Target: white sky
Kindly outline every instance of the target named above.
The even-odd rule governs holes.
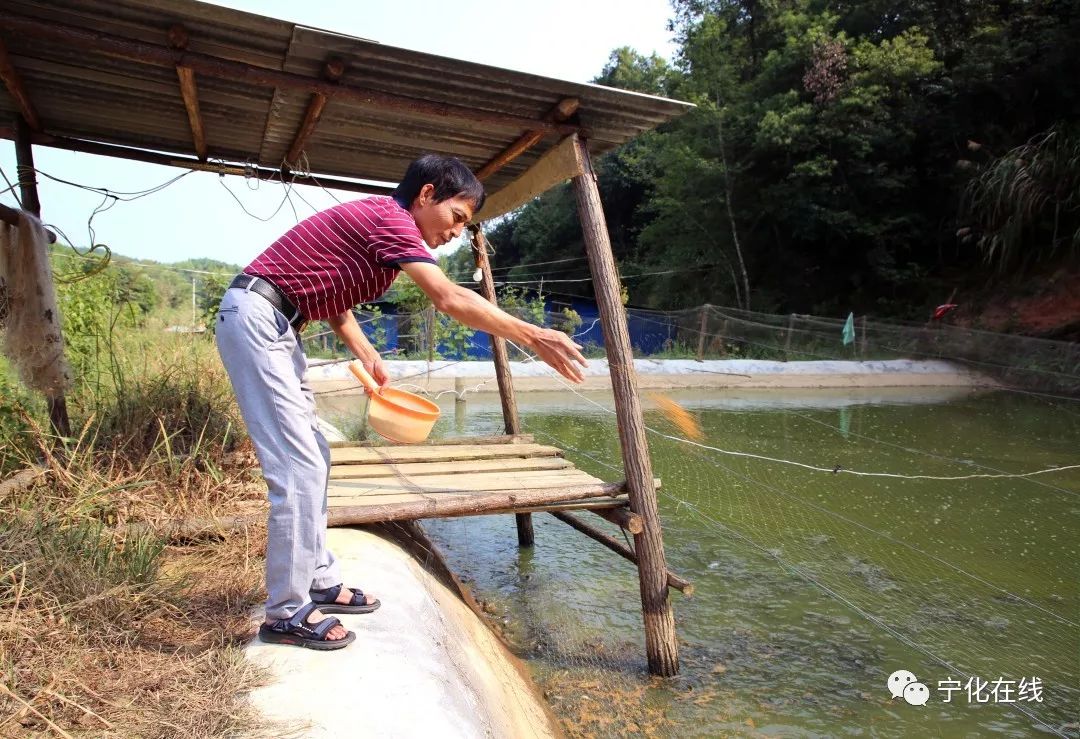
[[[585,82],[599,74],[613,49],[623,45],[670,59],[674,50],[666,25],[671,12],[666,0],[550,0],[541,4],[485,0],[458,0],[454,3],[416,0],[406,4],[349,0],[216,0],[218,4],[406,48],[579,82]],[[171,262],[197,257],[209,257],[244,265],[297,221],[287,202],[273,215],[284,200],[281,185],[262,182],[253,190],[242,178],[193,173],[159,193],[131,202],[121,202],[93,219],[97,239],[125,256]],[[38,171],[81,184],[131,192],[150,188],[181,174],[184,170],[35,146],[35,163]],[[91,243],[86,222],[102,197],[38,177],[44,221],[58,225],[80,249]],[[0,139],[0,169],[14,182],[16,166],[13,143]],[[296,191],[320,210],[335,202],[318,188],[300,186]],[[294,195],[298,217],[309,216],[312,210]],[[250,217],[222,186],[230,188],[246,209],[266,222]],[[0,202],[17,205],[11,193],[4,193]],[[342,200],[358,197],[349,193],[337,193]],[[456,243],[442,248],[451,252]]]

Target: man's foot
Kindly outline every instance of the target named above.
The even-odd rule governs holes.
[[[364,593],[358,589],[345,587],[341,584],[324,589],[317,589],[313,588],[308,592],[313,602],[317,604],[322,612],[328,614],[361,614],[370,613],[378,609],[381,605],[379,599]]]
[[[349,632],[343,625],[337,624],[331,628],[326,637],[330,641],[336,641],[346,638]],[[322,621],[329,616],[322,613],[318,610],[313,610],[306,620],[313,625]],[[267,619],[264,623],[268,626],[272,626],[277,620]]]
[[[303,606],[289,619],[268,619],[260,626],[259,635],[262,640],[269,643],[290,644],[318,650],[335,650],[346,646],[356,639],[356,635],[343,627],[337,618],[321,613],[314,602],[310,602]]]

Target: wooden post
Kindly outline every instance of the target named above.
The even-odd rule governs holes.
[[[625,311],[620,295],[620,281],[615,264],[596,178],[585,141],[579,138],[575,142],[584,173],[572,179],[606,347],[631,510],[643,518],[644,532],[635,536],[635,548],[639,561],[639,580],[646,636],[647,660],[651,674],[666,676],[677,674],[679,667],[678,647],[672,611],[667,592],[667,569],[648,445],[639,398]]]
[[[795,320],[795,314],[790,314],[785,338],[784,353],[784,361],[788,361],[789,357],[791,339]]]
[[[33,158],[30,126],[20,117],[15,118],[15,140],[17,171],[17,177],[20,188],[23,209],[40,218],[41,210]],[[55,433],[63,437],[71,437],[70,423],[65,396],[61,390],[55,396],[47,397],[48,404],[50,424]]]
[[[700,308],[699,337],[697,351],[697,360],[703,362],[705,346],[709,304],[705,304]]]
[[[490,340],[503,413],[505,430],[508,435],[520,434],[520,425],[505,340],[492,334]],[[482,271],[481,292],[486,299],[493,304],[497,304],[493,279],[483,234],[478,225],[472,225],[470,229],[472,236],[472,247],[475,265]],[[531,513],[515,514],[519,545],[525,547],[534,545],[534,533]]]
[[[434,359],[435,343],[435,326],[436,316],[434,306],[429,306],[425,313],[425,328],[427,348],[427,373],[426,380],[430,384],[431,365]]]
[[[864,315],[859,318],[860,328],[860,336],[859,351],[860,359],[865,359],[866,347],[866,316]]]

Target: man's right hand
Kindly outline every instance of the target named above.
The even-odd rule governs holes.
[[[580,367],[587,367],[587,361],[580,352],[581,346],[572,341],[567,335],[559,331],[551,329],[538,329],[530,342],[530,348],[545,362],[570,381],[581,384],[584,380],[584,375]]]

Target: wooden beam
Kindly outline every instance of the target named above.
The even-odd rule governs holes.
[[[479,180],[483,181],[541,141],[545,137],[545,132],[541,130],[533,130],[525,133],[517,140],[476,171],[476,176]],[[576,98],[565,98],[558,103],[545,116],[545,120],[555,122],[565,122],[576,112],[580,105],[580,101]]]
[[[13,226],[18,227],[20,219],[20,212],[16,209],[0,204],[0,220]],[[55,243],[57,239],[56,234],[46,228],[45,232],[49,243]]]
[[[615,508],[608,510],[602,510],[594,511],[596,514],[614,524],[634,535],[641,534],[644,530],[642,520],[640,516],[627,508]]]
[[[509,212],[541,194],[552,187],[582,174],[585,170],[575,143],[575,137],[566,137],[558,144],[547,151],[525,172],[508,184],[488,197],[480,211],[473,216],[473,222],[478,223],[489,220]]]
[[[575,135],[573,142],[585,172],[572,179],[602,327],[616,409],[617,425],[632,510],[643,518],[644,532],[635,536],[641,597],[646,636],[647,659],[651,673],[667,677],[678,673],[679,665],[678,646],[671,606],[667,597],[667,569],[649,450],[637,388],[637,382],[625,311],[620,294],[620,280],[615,264],[595,173],[585,142]]]
[[[603,496],[614,497],[624,493],[625,482],[615,482],[596,485],[534,490],[493,491],[482,494],[457,496],[435,496],[419,500],[385,505],[331,506],[328,510],[328,526],[354,525],[394,520],[410,520],[485,514],[564,501]]]
[[[2,38],[0,36],[0,77],[12,98],[20,114],[30,128],[34,131],[41,131],[41,122],[24,85],[21,78],[11,60]]]
[[[553,133],[569,134],[577,131],[579,126],[546,122],[522,116],[479,110],[470,107],[419,100],[354,85],[341,85],[300,75],[188,51],[181,52],[167,47],[30,18],[7,14],[0,17],[0,28],[38,39],[47,39],[61,42],[73,48],[95,51],[116,57],[154,65],[171,67],[181,64],[202,75],[257,86],[314,93],[321,92],[329,98],[429,117],[472,121],[514,130],[542,130]]]
[[[640,567],[637,555],[629,548],[615,539],[585,523],[574,516],[560,511],[550,511],[551,515],[624,557]],[[679,590],[685,595],[690,596],[694,593],[694,585],[685,579],[665,570],[665,586]]]
[[[206,135],[200,108],[194,70],[187,66],[177,63],[176,68],[184,104],[187,113],[195,151],[200,161],[205,161],[207,157]],[[170,28],[168,36],[171,47],[179,51],[187,50],[188,43],[188,33],[182,24],[175,24]]]
[[[314,177],[289,173],[283,173],[279,170],[238,164],[201,162],[189,156],[180,154],[166,154],[101,143],[36,133],[33,137],[33,144],[99,155],[227,175],[248,176],[267,181],[283,180],[297,184],[306,184],[366,194],[389,194],[393,192],[393,187],[354,182],[332,178]],[[0,139],[14,139],[14,129],[0,127]]]
[[[308,139],[317,127],[327,103],[327,96],[320,92],[314,92],[311,97],[303,120],[286,155],[286,164],[294,169]],[[326,62],[323,69],[324,77],[331,82],[338,82],[345,71],[345,64],[340,59],[333,59]]]

